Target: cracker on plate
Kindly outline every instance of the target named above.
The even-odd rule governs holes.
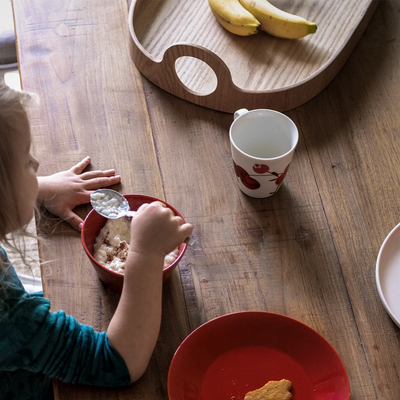
[[[244,400],[290,400],[293,398],[290,392],[292,388],[292,383],[285,379],[280,380],[282,381],[270,381],[260,388],[250,392],[246,393]]]

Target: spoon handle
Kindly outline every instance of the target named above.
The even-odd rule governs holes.
[[[123,216],[128,217],[136,217],[134,216],[138,213],[135,211],[125,211],[123,215]]]
[[[190,246],[192,246],[195,242],[195,240],[193,238],[189,237],[188,237],[184,240],[184,244],[185,243]]]

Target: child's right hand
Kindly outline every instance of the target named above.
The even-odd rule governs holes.
[[[144,255],[157,254],[164,258],[169,253],[181,244],[185,239],[191,235],[193,229],[192,224],[184,223],[181,217],[175,215],[171,209],[167,207],[164,203],[158,201],[148,204],[144,204],[139,208],[137,213],[131,222],[131,240],[129,252]]]

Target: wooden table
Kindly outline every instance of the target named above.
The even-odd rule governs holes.
[[[342,70],[325,90],[306,104],[286,113],[299,127],[300,141],[288,175],[278,194],[268,199],[254,199],[244,196],[237,187],[230,156],[228,131],[233,115],[202,108],[171,96],[143,78],[131,62],[128,51],[127,3],[123,0],[113,2],[44,0],[14,0],[19,62],[23,88],[38,93],[41,98],[41,108],[33,113],[32,128],[35,154],[41,161],[39,173],[48,174],[68,168],[88,154],[92,157],[92,169],[115,168],[122,176],[121,192],[146,194],[162,198],[175,206],[194,227],[195,245],[189,248],[174,275],[164,286],[162,329],[148,370],[142,379],[127,389],[113,390],[55,383],[55,399],[167,399],[167,376],[170,361],[177,347],[189,333],[210,319],[235,311],[265,310],[290,316],[314,328],[330,342],[344,362],[350,379],[352,400],[398,399],[400,391],[400,331],[385,311],[377,293],[375,278],[375,263],[381,244],[392,228],[400,222],[400,132],[399,83],[400,47],[398,1],[382,1],[357,47]],[[40,252],[46,262],[42,268],[45,294],[52,300],[52,310],[62,309],[99,330],[106,329],[118,301],[118,295],[102,286],[84,253],[78,233],[65,223],[53,223],[56,229]],[[81,207],[76,211],[84,217],[90,207]]]

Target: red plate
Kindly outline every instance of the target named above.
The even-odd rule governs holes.
[[[297,320],[278,314],[259,311],[233,313],[222,316],[205,323],[190,334],[177,349],[170,366],[168,378],[168,394],[170,400],[243,400],[246,393],[259,388],[269,381],[287,379],[293,383],[293,400],[349,400],[350,396],[349,380],[343,363],[334,349],[319,333]]]

